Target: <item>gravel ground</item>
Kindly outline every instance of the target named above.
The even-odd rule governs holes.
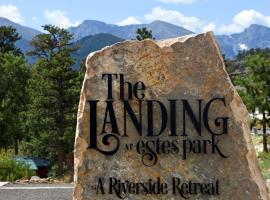
[[[71,184],[28,184],[24,185],[16,184],[9,184],[2,187],[0,187],[0,200],[72,200],[72,190],[73,185]]]

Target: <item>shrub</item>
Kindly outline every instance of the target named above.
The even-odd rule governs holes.
[[[35,175],[35,170],[31,170],[29,166],[26,164],[22,162],[15,161],[10,153],[0,151],[0,181],[14,181],[20,179],[28,179],[32,176]]]

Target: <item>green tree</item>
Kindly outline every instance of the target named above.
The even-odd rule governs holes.
[[[24,118],[24,113],[26,110],[25,104],[26,105],[29,97],[26,94],[26,89],[27,81],[30,76],[30,72],[29,67],[26,63],[24,58],[20,56],[16,56],[10,53],[0,53],[0,117],[0,146],[6,149],[13,145],[16,154],[18,154],[19,147],[19,143],[23,138],[25,133],[25,129],[23,128]]]
[[[15,44],[21,38],[14,28],[7,26],[0,26],[0,146],[5,149],[9,148],[13,146],[16,154],[18,153],[19,147],[19,141],[24,137],[23,120],[23,114],[25,110],[25,105],[28,99],[26,93],[26,83],[30,76],[29,67],[26,63],[21,52],[21,50],[16,47]]]
[[[76,122],[77,106],[79,99],[79,92],[80,88],[78,82],[78,72],[72,69],[74,61],[71,55],[76,49],[70,46],[70,42],[72,35],[66,30],[50,25],[46,25],[42,27],[47,33],[37,35],[31,42],[33,49],[29,54],[38,58],[37,62],[32,69],[32,77],[29,83],[29,87],[28,91],[30,96],[30,101],[28,114],[29,136],[26,149],[37,156],[49,156],[52,161],[57,161],[57,175],[63,175],[65,155],[73,151],[73,145]]]
[[[136,32],[137,36],[136,34],[136,39],[140,41],[148,38],[153,39],[154,39],[152,33],[152,31],[151,30],[147,30],[147,28],[145,27],[141,28],[138,28]]]
[[[240,76],[236,78],[236,83],[242,87],[239,92],[249,111],[251,112],[258,108],[262,111],[263,119],[262,118],[263,130],[263,150],[268,153],[267,142],[267,138],[266,129],[268,121],[266,116],[270,109],[270,54],[267,50],[265,51],[261,51],[255,54],[250,55],[246,57],[245,62],[248,69],[248,73],[244,76]]]
[[[20,49],[16,47],[15,43],[22,38],[21,37],[17,32],[16,29],[15,29],[10,26],[0,26],[0,53],[11,53],[18,56],[19,55],[23,55]]]

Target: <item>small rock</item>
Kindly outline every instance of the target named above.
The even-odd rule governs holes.
[[[30,181],[39,181],[40,179],[40,177],[36,176],[32,176],[30,179]]]

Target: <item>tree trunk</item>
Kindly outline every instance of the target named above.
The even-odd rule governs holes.
[[[267,125],[266,118],[265,110],[264,109],[262,115],[263,113],[263,151],[268,153],[267,141],[266,126]]]
[[[62,176],[64,173],[64,162],[65,158],[64,145],[61,143],[63,142],[61,142],[58,147],[58,153],[57,166],[58,164],[57,169],[57,176]]]
[[[16,139],[14,139],[14,147],[15,155],[18,155],[19,147],[18,140]]]

